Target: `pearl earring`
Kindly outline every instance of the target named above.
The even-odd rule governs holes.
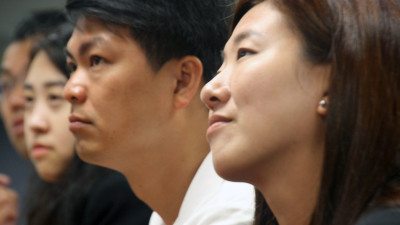
[[[324,108],[326,108],[328,104],[327,100],[326,99],[322,99],[319,103],[320,106]]]

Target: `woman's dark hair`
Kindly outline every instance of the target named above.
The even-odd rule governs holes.
[[[310,225],[350,225],[355,223],[362,213],[371,208],[384,205],[400,205],[400,125],[399,121],[400,105],[400,2],[395,0],[266,0],[273,3],[286,17],[288,22],[297,32],[303,40],[305,58],[316,64],[327,64],[331,66],[328,114],[325,121],[326,125],[324,162],[319,194]],[[255,5],[265,1],[257,0],[240,0],[237,6],[233,27],[235,27],[243,15]],[[268,207],[261,193],[257,191],[256,224],[269,224],[264,215]]]
[[[27,219],[29,225],[57,224],[58,225],[72,225],[81,224],[83,219],[83,215],[86,204],[87,197],[90,191],[99,179],[99,178],[104,177],[108,174],[107,170],[82,162],[76,154],[75,154],[69,165],[67,170],[56,183],[49,183],[42,180],[36,174],[32,181],[32,185],[28,194]]]
[[[66,64],[66,58],[65,47],[68,41],[72,34],[73,29],[73,25],[65,20],[65,24],[59,24],[59,26],[53,29],[53,31],[48,33],[37,45],[33,47],[31,54],[31,58],[30,63],[36,55],[39,51],[44,51],[50,60],[62,74],[68,78],[70,74],[68,68]]]

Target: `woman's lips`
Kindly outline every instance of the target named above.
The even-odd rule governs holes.
[[[232,121],[232,120],[224,116],[218,115],[213,115],[209,117],[209,126],[207,130],[207,137],[208,137],[217,130],[222,127],[226,125],[230,122]]]
[[[36,144],[32,147],[31,154],[32,158],[35,159],[39,159],[47,155],[51,148],[50,146],[41,144]]]

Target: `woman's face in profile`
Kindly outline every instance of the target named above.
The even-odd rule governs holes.
[[[29,155],[40,177],[44,180],[50,182],[55,182],[68,165],[73,156],[74,137],[68,128],[68,116],[72,106],[63,98],[63,89],[67,79],[52,63],[44,51],[40,51],[34,58],[29,69],[25,82],[24,90],[25,102],[25,126],[26,142]]]
[[[296,163],[296,158],[301,157],[315,145],[321,144],[320,136],[315,133],[321,132],[320,127],[321,119],[317,112],[317,108],[326,87],[327,68],[310,64],[304,57],[302,41],[298,34],[290,27],[284,15],[270,2],[262,2],[246,13],[234,30],[224,49],[224,61],[215,78],[204,87],[201,94],[202,99],[210,109],[209,126],[207,133],[207,137],[210,144],[214,162],[217,172],[222,176],[231,180],[251,182],[270,171],[277,172],[275,166],[290,163]]]

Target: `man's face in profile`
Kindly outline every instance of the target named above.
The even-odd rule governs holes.
[[[76,137],[76,145],[79,156],[85,161],[117,169],[127,154],[136,156],[141,159],[150,158],[155,155],[150,149],[155,139],[161,138],[166,131],[165,127],[171,116],[172,104],[170,104],[175,85],[174,80],[170,77],[172,65],[168,62],[157,71],[151,67],[144,52],[138,43],[131,37],[129,29],[124,27],[116,27],[112,29],[95,19],[80,19],[67,45],[67,63],[72,72],[63,94],[72,104],[72,111],[70,117],[70,129]]]
[[[3,119],[8,136],[15,149],[23,156],[27,157],[26,149],[24,139],[23,125],[24,123],[23,119],[24,109],[23,84],[26,75],[32,43],[30,39],[11,43],[7,48],[4,53],[1,65],[1,73],[0,77],[1,95],[0,99],[2,120]]]

